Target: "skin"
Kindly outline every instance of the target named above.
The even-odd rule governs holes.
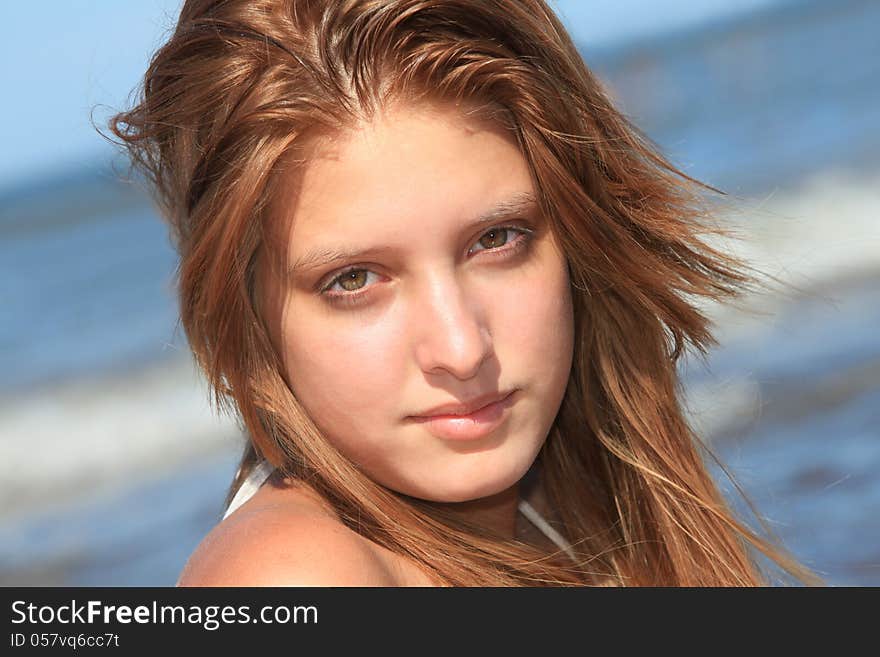
[[[402,107],[387,110],[369,122],[316,147],[302,170],[289,172],[279,187],[267,260],[257,274],[263,309],[274,345],[282,356],[287,382],[307,412],[336,448],[379,483],[407,495],[440,502],[454,502],[462,513],[509,536],[515,534],[519,483],[542,447],[561,403],[571,369],[573,349],[573,316],[566,259],[535,204],[510,217],[475,226],[474,219],[505,201],[534,197],[535,189],[528,166],[511,135],[447,107]],[[282,527],[279,532],[298,531],[275,517],[290,489],[265,486],[223,524],[199,558],[214,567],[191,568],[183,583],[205,583],[206,572],[223,572],[227,584],[231,551],[262,521],[261,563],[274,563],[264,526]],[[470,441],[451,441],[434,436],[410,417],[438,405],[462,401],[485,393],[515,391],[501,425],[489,436]],[[289,545],[340,540],[356,552],[361,544],[337,525],[325,535],[314,529],[280,537],[278,547],[287,554],[286,572],[297,571],[297,584],[311,583],[291,562]],[[291,266],[313,250],[376,247],[386,250],[292,272]],[[414,582],[405,565],[378,554],[384,569],[352,574],[354,581],[387,583]],[[321,290],[354,300],[356,305],[333,303]],[[315,511],[319,501],[305,502],[300,490],[296,503]],[[307,573],[320,573],[321,566],[311,559]],[[334,553],[318,543],[313,555]],[[336,277],[354,267],[345,285]],[[237,531],[221,529],[229,521],[242,527]],[[501,225],[529,231],[500,230]]]

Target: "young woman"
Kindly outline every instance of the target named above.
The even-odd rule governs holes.
[[[111,127],[149,177],[178,245],[181,318],[193,351],[216,393],[216,401],[239,414],[248,438],[225,517],[197,548],[180,576],[180,585],[754,585],[772,581],[756,559],[761,555],[805,583],[813,576],[734,517],[704,466],[705,449],[683,419],[675,364],[687,346],[703,352],[712,338],[697,301],[730,297],[749,282],[736,260],[707,246],[703,187],[667,163],[616,110],[543,0],[187,0],[175,31],[148,67],[140,104],[114,118]]]

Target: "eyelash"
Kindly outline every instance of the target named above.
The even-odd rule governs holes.
[[[504,225],[491,228],[481,234],[479,239],[491,232],[509,231],[518,233],[517,238],[497,248],[483,248],[478,253],[483,251],[493,255],[489,257],[513,257],[525,249],[529,244],[533,235],[533,229],[518,226]],[[362,291],[352,292],[330,292],[329,290],[347,274],[357,271],[365,271],[372,273],[368,269],[358,266],[352,266],[342,271],[331,279],[327,284],[320,288],[319,293],[330,303],[334,305],[355,305],[360,303],[364,297],[369,294],[368,287],[363,287]]]

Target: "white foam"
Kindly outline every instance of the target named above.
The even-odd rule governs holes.
[[[157,363],[134,373],[110,375],[86,380],[80,379],[0,400],[0,516],[24,512],[35,505],[80,496],[134,480],[147,478],[207,452],[238,449],[241,441],[239,430],[234,422],[213,412],[208,402],[207,386],[187,357]]]
[[[780,283],[764,280],[769,289],[755,295],[747,296],[737,305],[703,304],[705,309],[718,325],[718,336],[722,341],[763,330],[772,319],[759,313],[769,313],[796,294],[795,288],[806,291],[832,286],[841,279],[880,275],[880,170],[856,175],[851,172],[829,170],[803,180],[795,187],[772,193],[760,198],[734,200],[732,209],[720,218],[722,225],[733,230],[737,239],[720,241],[720,247],[737,254],[761,272],[777,279]]]
[[[858,177],[838,171],[829,171],[806,179],[796,189],[764,198],[747,222],[739,221],[738,225],[748,236],[746,256],[765,267],[771,273],[794,284],[803,284],[845,276],[880,267],[880,173]]]

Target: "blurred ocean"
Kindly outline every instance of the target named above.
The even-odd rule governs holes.
[[[831,585],[880,585],[880,201],[880,2],[865,0],[788,2],[736,18],[597,49],[581,43],[583,54],[625,111],[685,172],[731,193],[721,218],[743,238],[732,247],[786,285],[746,299],[736,308],[707,308],[718,323],[719,346],[703,364],[692,358],[683,368],[688,403],[694,421],[787,547]],[[241,442],[235,422],[211,413],[204,384],[194,370],[177,319],[173,288],[175,260],[164,226],[141,191],[119,183],[110,168],[94,168],[0,192],[0,288],[6,311],[0,317],[0,585],[172,585],[190,551],[218,519]]]

